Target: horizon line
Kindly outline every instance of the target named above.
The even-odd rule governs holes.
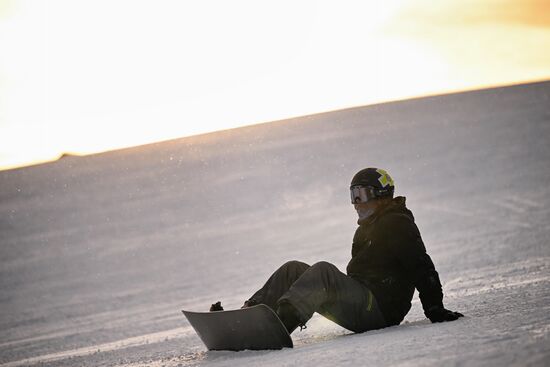
[[[361,105],[350,106],[297,115],[292,115],[279,119],[241,124],[243,125],[218,130],[203,132],[196,134],[187,135],[140,144],[125,146],[88,153],[79,153],[71,151],[62,152],[54,159],[35,160],[27,163],[0,166],[0,172],[17,170],[56,162],[67,157],[73,157],[77,158],[93,156],[103,154],[130,149],[145,147],[189,138],[196,138],[235,130],[243,128],[248,128],[273,123],[278,123],[291,120],[331,113],[340,112],[369,107],[437,97],[447,96],[498,89],[532,85],[546,83],[550,82],[550,76],[542,79],[533,79],[509,83],[498,83],[487,85],[481,85],[476,87],[456,89],[451,88],[443,90],[439,92],[422,94],[401,98],[391,99],[386,99]]]

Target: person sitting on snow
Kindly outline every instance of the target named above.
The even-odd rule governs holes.
[[[351,201],[359,216],[357,229],[353,238],[352,257],[347,266],[347,274],[342,273],[336,266],[328,262],[319,262],[311,266],[299,261],[289,261],[273,273],[262,288],[244,303],[243,308],[263,303],[276,311],[289,333],[293,332],[299,325],[302,329],[315,311],[346,329],[358,333],[400,324],[410,310],[414,289],[418,290],[425,316],[433,322],[454,321],[464,315],[446,309],[443,304],[443,293],[438,273],[425,247],[411,211],[406,206],[404,197],[394,197],[395,183],[385,170],[374,168],[367,168],[358,172],[353,178],[350,185]],[[211,306],[211,311],[223,310],[219,302]]]

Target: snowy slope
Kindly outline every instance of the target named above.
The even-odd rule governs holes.
[[[34,365],[63,366],[194,366],[365,365],[388,366],[475,365],[550,366],[550,82],[509,87],[404,101],[326,113],[84,157],[66,157],[57,162],[0,173],[0,366]],[[405,195],[444,284],[446,306],[467,316],[453,323],[432,324],[424,318],[417,296],[404,325],[355,335],[316,315],[304,331],[293,334],[296,348],[273,352],[207,352],[180,312],[181,308],[205,311],[213,301],[222,300],[226,308],[238,308],[284,260],[297,259],[312,263],[326,259],[345,271],[357,218],[349,202],[348,185],[353,173],[366,166],[386,167],[397,183],[397,195]]]

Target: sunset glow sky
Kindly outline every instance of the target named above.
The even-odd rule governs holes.
[[[206,0],[202,1],[70,0],[0,0],[0,169],[55,159],[62,153],[86,154],[296,116],[397,99],[530,81],[550,79],[550,0],[492,0],[298,1]]]

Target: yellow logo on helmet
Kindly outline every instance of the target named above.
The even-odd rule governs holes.
[[[377,169],[376,171],[381,175],[378,179],[384,189],[387,185],[394,187],[394,182],[390,175],[384,170],[382,169]]]

